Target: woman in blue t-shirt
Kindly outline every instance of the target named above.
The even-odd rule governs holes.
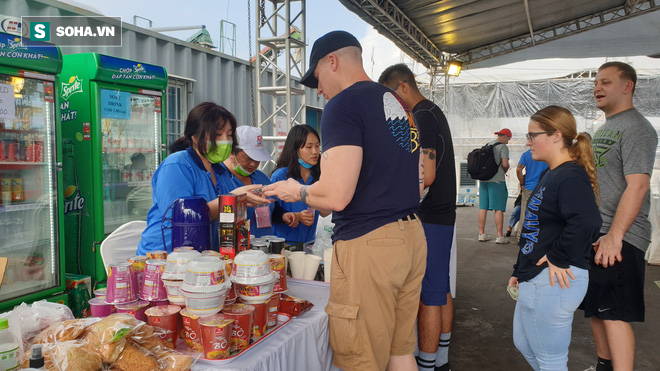
[[[590,136],[585,133],[577,133],[575,120],[571,112],[559,106],[549,106],[532,115],[528,128],[527,142],[534,160],[546,162],[549,168],[541,175],[529,198],[524,215],[522,232],[519,244],[520,250],[513,274],[509,281],[509,291],[518,286],[519,298],[515,308],[513,324],[513,338],[516,346],[534,370],[567,370],[568,353],[574,312],[585,296],[589,280],[590,254],[602,223],[597,203],[598,184]]]
[[[319,156],[320,152],[320,139],[316,130],[307,125],[297,125],[290,130],[275,169],[270,177],[271,183],[292,178],[304,185],[310,185],[319,180],[320,174]],[[286,212],[282,217],[284,224],[273,224],[274,234],[285,239],[289,243],[305,243],[314,240],[319,212],[309,208],[303,201],[289,203],[277,200],[278,205]]]
[[[272,157],[264,147],[263,141],[260,129],[250,126],[239,126],[236,131],[238,142],[238,146],[234,148],[231,155],[220,165],[226,170],[220,177],[220,183],[228,189],[232,189],[254,184],[267,185],[271,183],[267,175],[257,169],[262,161],[271,161]],[[268,204],[259,207],[267,208],[257,222],[257,215],[254,207],[248,207],[247,212],[247,217],[250,222],[250,234],[255,237],[259,237],[273,234],[273,230],[270,219],[275,203]]]
[[[212,226],[212,249],[218,250],[218,225],[217,221],[219,209],[218,195],[228,193],[248,193],[248,206],[256,206],[270,202],[264,198],[249,191],[262,187],[257,184],[236,189],[224,187],[219,179],[227,170],[219,165],[227,159],[237,143],[234,134],[236,130],[236,117],[226,109],[212,102],[205,102],[193,107],[187,118],[183,136],[170,147],[176,152],[167,157],[158,167],[152,177],[153,204],[147,215],[147,226],[138,245],[137,255],[146,255],[147,251],[163,250],[172,251],[171,240],[172,229],[166,229],[163,236],[161,229],[162,220],[166,211],[173,202],[182,197],[200,197],[206,200],[211,212]]]

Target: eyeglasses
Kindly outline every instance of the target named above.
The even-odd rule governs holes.
[[[552,134],[556,131],[543,131],[541,132],[530,132],[526,133],[526,137],[527,141],[532,142],[534,141],[534,137],[535,139],[538,135],[545,134]]]

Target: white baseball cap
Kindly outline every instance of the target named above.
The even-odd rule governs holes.
[[[268,161],[272,160],[272,157],[264,147],[263,140],[260,129],[250,126],[245,125],[237,127],[236,131],[238,142],[238,148],[244,151],[251,158],[256,161]]]

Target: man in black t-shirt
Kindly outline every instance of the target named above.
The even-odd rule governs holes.
[[[418,370],[449,370],[448,349],[453,319],[453,305],[450,289],[449,266],[456,214],[456,178],[453,146],[450,129],[445,116],[438,106],[425,98],[419,91],[412,72],[404,63],[388,67],[381,75],[378,81],[396,92],[412,110],[415,123],[419,132],[419,140],[424,161],[424,187],[428,187],[421,203],[418,213],[422,222],[427,241],[427,267],[423,281],[418,316],[418,345],[420,353],[417,359]]]

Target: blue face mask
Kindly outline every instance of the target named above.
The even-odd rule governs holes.
[[[298,161],[300,165],[306,169],[310,169],[315,165],[311,165],[305,162],[301,159],[299,157]]]

